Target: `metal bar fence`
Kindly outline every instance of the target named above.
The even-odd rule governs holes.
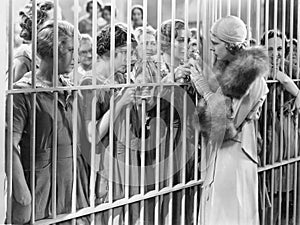
[[[92,61],[92,85],[81,87],[78,78],[78,59],[79,35],[77,31],[78,26],[79,0],[74,0],[74,22],[75,26],[74,45],[75,50],[74,87],[59,87],[58,82],[58,51],[59,46],[58,33],[58,12],[59,0],[54,0],[54,61],[53,74],[55,78],[53,86],[42,90],[36,88],[36,76],[32,76],[32,87],[20,90],[13,89],[13,25],[14,21],[13,14],[14,1],[9,1],[8,41],[9,45],[8,52],[8,87],[6,91],[7,116],[6,121],[7,129],[6,149],[7,197],[7,211],[6,222],[11,223],[13,186],[12,179],[13,157],[13,96],[22,93],[31,94],[32,111],[31,138],[30,144],[31,148],[31,191],[35,192],[36,130],[36,116],[37,94],[44,92],[54,92],[54,103],[52,169],[52,211],[51,218],[35,221],[35,198],[32,194],[32,201],[31,224],[53,224],[69,220],[74,224],[79,217],[89,216],[91,224],[96,224],[96,214],[108,212],[108,224],[114,224],[118,213],[118,209],[124,210],[124,218],[125,224],[130,224],[131,206],[135,203],[139,203],[139,217],[142,225],[146,223],[147,213],[147,201],[153,199],[155,203],[153,218],[155,224],[162,224],[162,202],[168,197],[168,224],[174,224],[174,205],[176,201],[175,196],[179,195],[181,211],[180,224],[186,224],[188,215],[186,211],[189,190],[193,190],[193,224],[198,222],[200,190],[205,174],[206,165],[205,163],[206,153],[203,145],[199,153],[199,133],[195,131],[194,150],[193,159],[194,179],[188,180],[186,176],[187,172],[187,139],[188,96],[186,91],[182,97],[183,101],[183,118],[181,130],[182,136],[180,182],[175,184],[174,176],[175,170],[175,158],[179,157],[174,153],[174,117],[175,91],[179,84],[161,82],[161,64],[162,60],[161,37],[162,12],[163,4],[162,0],[157,0],[157,50],[158,54],[157,73],[157,83],[146,83],[146,31],[149,16],[148,5],[149,1],[143,0],[143,75],[143,84],[137,84],[131,83],[129,72],[123,85],[115,82],[115,21],[116,1],[112,0],[111,8],[112,16],[111,20],[110,53],[110,70],[111,80],[109,85],[98,84],[96,75],[97,53],[97,1],[93,0],[92,35],[93,44]],[[282,155],[286,147],[284,143],[284,113],[281,107],[284,103],[284,95],[282,89],[279,93],[281,102],[276,101],[278,81],[274,79],[267,82],[275,90],[268,97],[264,106],[261,134],[263,141],[261,160],[257,173],[262,177],[261,224],[273,224],[284,219],[287,225],[291,216],[294,224],[298,221],[299,187],[297,176],[300,157],[298,149],[298,116],[296,116],[295,127],[291,128],[291,114],[288,115],[287,146],[287,156]],[[114,142],[115,100],[115,89],[152,87],[158,90],[156,98],[156,120],[154,172],[155,189],[147,192],[146,155],[146,129],[147,102],[143,98],[141,106],[141,115],[140,193],[130,196],[131,184],[130,115],[130,106],[126,107],[125,124],[126,136],[124,170],[125,175],[124,188],[124,196],[117,200],[114,191],[114,179],[117,160],[115,160],[116,151]],[[221,0],[207,1],[196,0],[197,12],[197,46],[203,45],[203,62],[208,64],[211,60],[209,37],[209,30],[213,22],[224,14],[229,15],[236,6],[238,16],[241,17],[246,8],[246,19],[249,41],[251,30],[255,31],[255,36],[258,42],[262,32],[261,28],[263,23],[265,32],[269,31],[269,22],[273,22],[275,33],[278,29],[278,0],[256,0],[254,5],[248,0],[245,9],[242,1]],[[69,90],[73,92],[73,148],[73,182],[71,212],[66,214],[57,214],[57,166],[58,92]],[[81,129],[77,126],[79,106],[78,101],[80,91],[92,90],[93,94],[92,107],[92,137],[90,154],[91,158],[91,171],[89,181],[89,207],[77,210],[76,189],[77,185],[77,146],[79,141],[77,134]],[[96,166],[96,135],[97,123],[96,118],[97,90],[110,89],[109,143],[108,194],[108,201],[95,206],[95,190]],[[168,125],[169,131],[168,168],[164,168],[160,152],[161,148],[161,94],[166,89],[170,89],[170,120]],[[289,1],[289,5],[283,0],[282,5],[282,32],[286,33],[286,11],[290,9],[289,23],[290,41],[296,33],[299,40],[299,22],[294,32],[294,17],[299,21],[300,2]],[[175,48],[176,42],[175,19],[180,17],[177,13],[176,8],[180,2],[171,1],[171,66],[170,71],[174,78]],[[36,75],[37,27],[37,1],[33,0],[32,47],[32,74]],[[130,40],[132,29],[131,15],[132,1],[127,0],[127,9],[127,71],[131,70],[131,51],[133,47]],[[268,111],[272,111],[273,115],[278,115],[276,108],[278,103],[280,107],[280,135],[279,158],[276,160],[276,120],[273,116],[271,124],[267,121]],[[191,0],[185,0],[183,17],[186,31],[190,22],[189,13],[191,6]],[[287,189],[293,188],[293,194],[285,193],[285,205],[281,204],[284,194],[282,194],[284,170],[287,170],[286,181]],[[168,185],[161,189],[161,170],[167,170]],[[188,32],[184,40],[184,62],[188,62]],[[274,208],[276,203],[276,192],[275,187],[278,181],[279,189],[278,216]],[[294,81],[299,81],[299,63],[300,47],[297,45],[297,77]],[[272,139],[270,152],[267,143],[268,134],[267,130],[270,125]],[[289,52],[289,75],[292,76],[292,52]],[[294,129],[295,139],[294,146],[291,146],[291,129]],[[267,209],[266,202],[267,196],[270,196],[271,208]],[[274,19],[270,20],[270,5],[274,12]],[[273,54],[277,56],[277,38]],[[273,75],[279,72],[275,65],[273,69]],[[294,7],[298,7],[298,14],[294,16]],[[289,185],[293,174],[293,187]],[[292,211],[288,210],[292,201],[293,207]],[[271,110],[267,107],[269,100],[271,104]],[[5,133],[5,129],[1,129],[1,135]],[[251,24],[255,24],[255,28],[251,29]],[[269,181],[270,187],[264,186]],[[276,177],[279,170],[279,181]],[[203,32],[200,38],[200,28]],[[255,11],[255,18],[251,17]],[[265,44],[268,48],[268,39]],[[291,148],[295,149],[293,155]],[[283,61],[281,67],[285,66]]]

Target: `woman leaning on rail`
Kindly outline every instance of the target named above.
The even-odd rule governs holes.
[[[259,225],[258,202],[258,189],[257,156],[256,138],[254,122],[259,116],[260,109],[268,92],[267,86],[264,76],[268,71],[267,55],[259,48],[246,48],[247,29],[243,21],[233,16],[227,16],[216,21],[211,29],[211,36],[212,50],[215,57],[213,71],[220,86],[216,93],[210,90],[206,77],[199,71],[192,69],[192,79],[197,89],[205,98],[199,102],[197,110],[200,128],[206,140],[208,157],[206,175],[204,181],[199,214],[199,224],[210,225]]]
[[[22,93],[13,95],[13,177],[13,188],[12,223],[26,223],[30,221],[31,217],[31,207],[32,195],[35,195],[35,220],[40,220],[49,217],[53,214],[52,209],[52,177],[56,176],[56,214],[70,213],[71,209],[71,202],[73,175],[72,110],[72,96],[70,92],[66,91],[58,91],[57,129],[57,170],[56,174],[52,174],[53,134],[53,126],[55,97],[53,92],[38,92],[36,95],[36,105],[32,105],[32,93]],[[39,31],[37,35],[37,53],[41,60],[39,68],[36,73],[36,89],[51,88],[53,85],[54,79],[58,79],[58,86],[69,86],[68,81],[61,75],[72,71],[74,63],[73,54],[74,49],[73,44],[74,29],[72,25],[66,22],[58,21],[58,73],[56,78],[53,74],[53,70],[54,58],[53,54],[54,38],[54,22],[49,20]],[[30,182],[31,172],[31,138],[31,128],[34,119],[36,120],[35,153],[35,193],[32,193]],[[14,88],[21,89],[26,89],[31,88],[32,82],[32,72],[27,72],[19,81],[14,84]],[[78,209],[86,202],[85,196],[77,194]],[[85,165],[82,157],[78,152],[77,165]],[[36,118],[32,118],[32,111],[35,106],[36,110]],[[76,168],[81,172],[85,168]]]
[[[130,195],[139,194],[139,181],[138,152],[140,148],[139,131],[140,133],[139,121],[137,111],[135,105],[135,88],[116,88],[114,91],[114,115],[113,128],[110,127],[111,108],[110,101],[113,94],[109,86],[113,84],[124,84],[128,81],[125,74],[127,67],[127,52],[131,53],[132,63],[135,61],[135,52],[136,42],[132,34],[131,39],[132,49],[127,49],[127,27],[123,24],[115,24],[115,39],[114,68],[111,68],[111,52],[110,48],[111,34],[111,26],[107,25],[97,36],[97,53],[99,59],[96,65],[96,85],[107,85],[107,88],[101,88],[96,90],[96,130],[93,130],[92,121],[92,106],[94,95],[93,90],[82,90],[80,104],[83,121],[86,129],[81,136],[81,144],[85,150],[84,155],[89,159],[93,133],[96,132],[96,153],[100,155],[100,164],[96,169],[97,173],[96,190],[97,203],[108,202],[109,164],[112,158],[114,171],[113,178],[113,200],[123,198],[125,194],[125,159],[126,137],[126,106],[130,106],[130,139],[129,144],[130,170]],[[138,220],[139,212],[138,203],[131,205],[130,216],[130,224],[135,224]],[[123,220],[123,212],[122,208],[115,208],[114,213],[113,224],[121,224]],[[93,76],[87,75],[82,77],[81,81],[81,85],[93,85]],[[110,155],[109,134],[109,129],[114,129],[113,142],[113,156]],[[97,223],[107,224],[106,214],[102,213],[103,217],[97,215],[96,219]]]
[[[263,151],[261,158],[262,163],[265,160],[267,164],[271,163],[273,159],[276,162],[280,161],[280,156],[283,160],[287,160],[289,156],[292,158],[296,156],[295,142],[297,137],[299,138],[299,131],[296,130],[296,120],[298,119],[297,115],[300,111],[300,91],[298,87],[292,79],[296,79],[297,68],[291,68],[293,73],[289,75],[289,62],[285,61],[283,53],[283,45],[287,46],[287,40],[285,35],[278,31],[270,30],[264,34],[261,40],[261,44],[265,47],[268,42],[268,49],[270,73],[266,75],[266,79],[277,80],[279,83],[270,87],[270,95],[272,96],[276,93],[276,105],[274,106],[271,100],[267,102],[267,118],[261,117],[260,130],[263,131],[263,122],[265,119],[267,123],[266,154],[266,159],[263,158]],[[282,167],[281,176],[279,168],[274,168],[274,178],[275,180],[273,188],[274,196],[273,212],[275,221],[279,219],[279,196],[282,195],[281,201],[285,204],[289,205],[289,213],[283,211],[281,214],[281,223],[286,219],[291,219],[293,215],[292,208],[292,201],[286,203],[287,192],[291,196],[293,196],[294,186],[294,167],[291,167],[289,172],[286,167]],[[268,194],[271,194],[272,187],[271,182],[271,176],[267,175],[266,184]],[[271,214],[271,207],[266,207],[267,220],[264,222],[270,223],[268,220]],[[273,121],[275,121],[275,131],[273,135]],[[283,103],[281,106],[281,97],[283,91]],[[281,143],[281,131],[283,135],[283,143]],[[289,184],[286,182],[281,182],[287,180],[289,174]],[[274,56],[275,46],[277,54]],[[275,113],[273,113],[273,107],[275,107]],[[291,218],[285,218],[287,214]],[[292,67],[295,66],[293,61]],[[281,117],[281,111],[282,110],[283,114]],[[281,68],[283,64],[285,68]],[[274,148],[272,147],[275,141]],[[283,146],[281,151],[280,146]]]

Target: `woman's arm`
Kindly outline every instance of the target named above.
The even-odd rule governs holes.
[[[15,133],[13,133],[13,162],[12,164],[13,168],[12,173],[13,191],[14,197],[16,201],[22,205],[27,205],[31,203],[31,194],[26,181],[20,157],[20,154],[18,146],[21,139],[21,134]]]
[[[102,139],[107,133],[109,128],[110,120],[110,114],[111,110],[108,110],[102,117],[101,119],[96,122],[96,143],[99,143]],[[134,94],[135,92],[133,88],[129,88],[125,90],[120,99],[116,102],[115,106],[114,115],[114,121],[119,115],[123,107],[133,102],[134,98]],[[93,131],[92,126],[92,121],[87,121],[87,128],[89,141],[92,142],[92,135]]]
[[[25,73],[29,72],[31,68],[30,63],[31,65],[31,61],[28,58],[24,57],[19,57],[14,60],[13,73],[14,75],[13,82],[17,82],[19,80],[23,77]]]
[[[277,71],[276,79],[280,82],[287,91],[292,95],[296,97],[294,106],[297,110],[299,113],[300,109],[300,91],[296,84],[293,81],[289,76],[284,73],[280,71]]]

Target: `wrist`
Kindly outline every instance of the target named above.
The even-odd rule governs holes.
[[[298,88],[298,91],[295,97],[295,98],[299,98],[300,96],[300,90]]]

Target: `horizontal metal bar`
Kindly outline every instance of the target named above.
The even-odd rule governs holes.
[[[44,88],[31,89],[33,88],[20,89],[6,90],[6,95],[12,94],[27,93],[31,93],[50,92],[65,91],[65,90],[69,91],[84,90],[105,89],[115,88],[132,87],[159,87],[180,86],[184,86],[188,84],[172,83],[147,83],[141,84],[135,83],[127,84],[123,83],[125,84],[120,84],[100,85],[94,85],[74,86],[69,86]],[[268,84],[277,83],[280,81],[276,80],[268,80],[267,82]],[[300,82],[300,78],[298,79],[293,79],[294,82]]]
[[[261,172],[269,170],[282,166],[295,163],[299,161],[300,161],[300,156],[287,160],[283,160],[282,162],[276,162],[272,164],[264,166],[265,167],[260,167],[258,168],[258,172]]]
[[[204,180],[200,180],[198,181],[191,181],[185,184],[179,184],[171,188],[172,187],[166,187],[157,192],[155,190],[148,192],[144,195],[135,195],[128,199],[123,198],[112,203],[104,203],[97,206],[95,208],[89,207],[79,210],[75,213],[67,214],[63,214],[57,215],[56,219],[48,219],[37,221],[36,221],[35,225],[48,225],[61,222],[62,221],[70,220],[84,216],[89,215],[93,213],[97,213],[102,212],[107,210],[124,206],[128,204],[130,204],[148,199],[153,198],[181,190],[197,186],[202,185],[203,181]]]
[[[23,89],[18,89],[8,90],[6,91],[6,95],[12,94],[29,93],[52,92],[65,91],[65,90],[69,91],[84,90],[105,89],[118,88],[122,88],[126,87],[130,88],[143,87],[159,87],[180,86],[187,86],[187,84],[171,83],[162,83],[160,84],[152,83],[139,84],[135,83],[127,84],[123,83],[125,84],[120,84],[100,85],[91,85],[77,86],[79,87],[73,86],[67,86],[52,88],[53,87],[47,88],[41,88],[33,89],[29,88]]]

